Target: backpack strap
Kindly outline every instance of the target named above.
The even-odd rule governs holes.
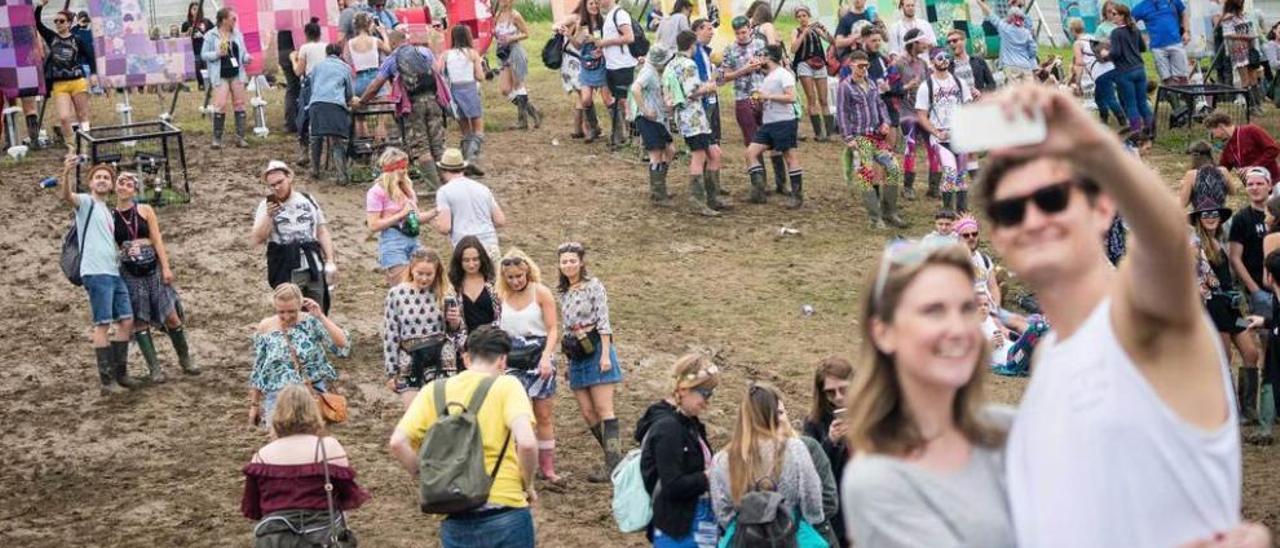
[[[497,378],[490,376],[483,379],[473,394],[466,411],[473,414],[478,414],[479,409],[483,404],[489,391]],[[490,473],[490,479],[491,483],[495,480],[510,443],[512,436],[510,429],[508,427],[508,432],[505,438],[503,445]]]
[[[437,413],[437,421],[448,415],[448,403],[446,400],[446,394],[445,390],[446,386],[447,378],[440,378],[433,382],[433,397]]]

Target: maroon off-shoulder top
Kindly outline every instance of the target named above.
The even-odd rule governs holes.
[[[276,511],[287,510],[328,510],[324,485],[324,472],[322,463],[314,463],[295,465],[280,465],[260,463],[249,463],[243,469],[245,484],[241,507],[243,516],[256,520]],[[328,464],[330,479],[333,489],[335,510],[354,510],[370,498],[369,493],[360,487],[355,480],[356,473],[351,467]]]

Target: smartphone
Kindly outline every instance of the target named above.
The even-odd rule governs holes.
[[[847,409],[843,407],[833,409],[832,413],[835,418],[841,418],[845,413]]]
[[[1016,113],[1013,118],[1007,118],[1001,106],[993,103],[983,103],[963,104],[956,112],[952,125],[950,144],[955,151],[961,153],[982,152],[998,149],[1038,144],[1044,141],[1047,136],[1047,127],[1042,113],[1037,112],[1035,116],[1027,116],[1021,113]]]
[[[1251,323],[1248,318],[1242,318],[1238,318],[1235,322],[1235,326],[1243,329],[1247,329],[1250,327]]]
[[[451,309],[457,306],[457,297],[450,295],[445,297],[444,301],[444,305],[446,310]]]

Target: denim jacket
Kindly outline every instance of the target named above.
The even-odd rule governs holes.
[[[353,96],[353,79],[351,67],[335,56],[328,56],[316,66],[308,77],[312,80],[310,87],[311,91],[308,106],[321,102],[335,104],[346,108]]]
[[[221,61],[219,53],[221,44],[224,40],[229,39],[238,46],[240,70],[236,79],[241,82],[248,82],[247,65],[250,58],[245,45],[244,38],[239,30],[233,30],[229,38],[223,38],[221,29],[215,28],[205,34],[204,41],[200,56],[208,65],[208,80],[210,86],[215,87],[224,83],[220,73]]]

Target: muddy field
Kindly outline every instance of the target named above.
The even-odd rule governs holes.
[[[240,516],[241,467],[266,438],[247,424],[247,380],[252,361],[251,328],[272,310],[266,297],[264,254],[247,243],[252,212],[263,191],[255,173],[271,158],[293,160],[297,148],[279,132],[279,93],[272,92],[273,135],[245,150],[214,151],[208,147],[208,121],[198,117],[196,94],[184,94],[177,116],[187,133],[194,203],[163,208],[160,214],[196,358],[206,374],[183,378],[167,341],[156,339],[171,382],[112,399],[100,399],[88,339],[86,296],[62,277],[55,261],[70,211],[35,182],[55,172],[60,152],[37,152],[22,162],[0,161],[0,240],[8,341],[0,352],[6,373],[0,381],[0,459],[0,544],[7,546],[220,546],[249,544],[252,523]],[[800,211],[744,204],[746,184],[741,143],[731,116],[725,116],[727,162],[723,178],[739,207],[721,219],[706,219],[646,204],[645,167],[637,150],[615,153],[568,138],[570,110],[557,78],[539,67],[531,86],[534,99],[548,114],[540,131],[502,131],[514,119],[514,109],[486,88],[488,136],[484,182],[493,188],[511,223],[500,235],[504,249],[519,245],[554,274],[554,248],[568,238],[588,244],[590,267],[609,288],[619,353],[627,377],[618,394],[618,413],[628,437],[642,410],[664,393],[664,372],[674,357],[693,348],[714,352],[728,377],[706,418],[716,445],[725,443],[741,389],[749,379],[765,379],[780,385],[796,418],[810,403],[810,370],[824,354],[854,355],[858,341],[855,310],[862,284],[889,232],[872,232],[838,174],[838,144],[802,144],[808,205]],[[385,443],[402,408],[383,386],[379,333],[385,285],[376,267],[376,243],[364,229],[364,187],[309,182],[299,185],[322,204],[332,224],[341,272],[332,315],[355,338],[352,357],[337,362],[352,402],[352,419],[335,429],[373,500],[349,517],[365,546],[435,546],[437,523],[417,510],[415,486],[386,454]],[[585,475],[601,459],[568,391],[559,393],[559,467],[572,481],[566,493],[544,492],[535,513],[538,539],[543,546],[643,546],[643,536],[618,534],[609,513],[609,487],[585,483]],[[1245,516],[1280,528],[1276,449],[1245,448]],[[922,200],[908,205],[912,228],[902,233],[919,237],[929,230],[934,204]],[[990,391],[998,401],[1016,403],[1025,382],[992,377]],[[1155,161],[1170,180],[1184,169],[1180,154],[1157,150]],[[682,205],[687,191],[684,163],[677,161],[670,182]],[[97,98],[95,125],[114,123],[110,100]],[[156,115],[158,99],[135,98],[139,120]],[[447,250],[447,239],[430,233],[426,245]],[[130,359],[134,373],[145,370],[136,349]],[[812,317],[801,316],[804,303],[817,309]],[[780,235],[783,225],[798,230],[800,235]]]

